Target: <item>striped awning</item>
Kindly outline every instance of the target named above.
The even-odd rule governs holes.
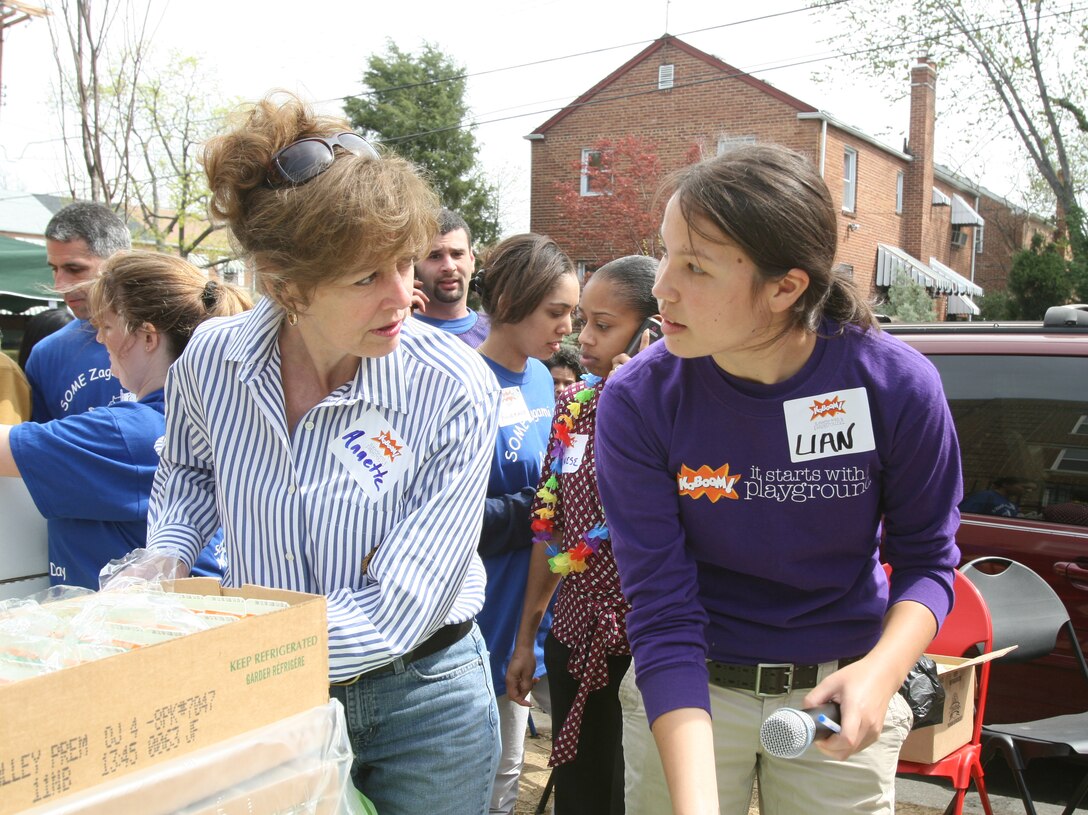
[[[875,283],[877,287],[893,285],[900,274],[906,274],[913,280],[926,288],[938,293],[981,296],[984,292],[980,287],[942,263],[931,257],[929,266],[901,249],[887,244],[878,244]]]
[[[966,200],[957,194],[953,194],[951,206],[951,224],[954,226],[984,226],[984,220],[975,209],[968,204]]]
[[[981,312],[978,306],[973,302],[969,296],[953,294],[948,296],[947,309],[947,313],[952,314],[967,314],[975,316],[979,316]]]
[[[952,291],[956,294],[974,296],[982,296],[984,293],[982,288],[967,278],[961,275],[949,267],[943,264],[935,258],[931,256],[929,265],[933,270],[953,283],[954,287]]]
[[[938,275],[924,263],[898,247],[878,243],[875,283],[878,287],[888,287],[894,285],[900,274],[904,274],[925,288],[937,291],[951,291],[949,282]]]
[[[931,203],[935,206],[950,206],[951,202],[949,196],[937,188],[933,186],[932,191]]]

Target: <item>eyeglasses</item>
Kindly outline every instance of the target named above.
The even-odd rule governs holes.
[[[354,132],[347,131],[331,137],[313,136],[300,139],[281,149],[273,155],[267,180],[271,187],[282,181],[295,186],[308,182],[328,169],[335,159],[335,147],[339,147],[354,155],[376,159],[380,156],[372,145]]]

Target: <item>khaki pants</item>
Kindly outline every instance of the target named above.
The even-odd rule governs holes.
[[[754,781],[758,775],[761,815],[798,815],[809,812],[824,815],[893,815],[895,808],[895,774],[899,750],[910,729],[913,718],[905,701],[896,693],[890,701],[882,734],[877,742],[843,762],[834,761],[812,746],[797,759],[779,759],[762,753],[759,741],[759,727],[768,716],[781,707],[800,707],[808,689],[798,690],[784,697],[758,697],[749,692],[710,687],[720,811],[724,815],[747,815]],[[626,815],[661,815],[672,811],[662,767],[634,678],[634,667],[626,675],[619,691],[623,708]],[[819,681],[835,670],[835,662],[820,667]]]

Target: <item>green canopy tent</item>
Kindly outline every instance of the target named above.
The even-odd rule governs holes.
[[[0,235],[0,309],[19,314],[35,306],[59,304],[60,299],[52,290],[52,272],[46,261],[45,247]]]

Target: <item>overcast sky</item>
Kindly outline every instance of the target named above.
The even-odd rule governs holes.
[[[552,0],[483,0],[457,3],[444,0],[286,2],[282,0],[151,0],[158,19],[153,44],[159,62],[173,49],[199,57],[219,78],[215,96],[254,99],[275,87],[289,88],[328,111],[341,112],[341,97],[362,92],[361,78],[369,54],[384,51],[387,38],[414,52],[424,41],[434,44],[468,69],[468,101],[478,123],[476,132],[485,171],[501,186],[504,233],[528,229],[529,143],[522,137],[666,31],[901,149],[909,114],[905,102],[890,104],[877,89],[866,89],[827,45],[830,16],[804,10],[805,0]],[[59,154],[59,122],[50,102],[55,71],[47,24],[39,19],[6,30],[3,51],[3,106],[0,110],[0,187],[23,192],[62,193],[65,188]],[[948,153],[939,127],[936,159],[1003,194],[1013,195],[1019,177],[1009,157],[956,156]]]

